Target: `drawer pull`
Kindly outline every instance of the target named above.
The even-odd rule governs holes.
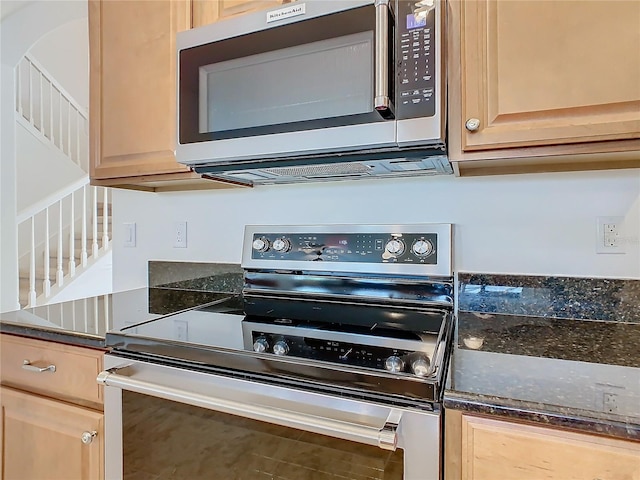
[[[52,364],[45,367],[38,367],[34,365],[31,364],[29,360],[25,359],[23,362],[22,368],[26,370],[34,372],[41,373],[48,371],[51,371],[52,373],[56,371],[56,367]]]

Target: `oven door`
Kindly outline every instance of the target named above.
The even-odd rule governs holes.
[[[233,479],[277,478],[298,480],[304,478],[395,479],[438,480],[440,457],[440,410],[428,411],[399,408],[213,374],[139,361],[132,361],[108,354],[105,358],[105,370],[97,379],[105,387],[105,459],[107,479],[161,478],[185,479],[208,478]]]
[[[397,146],[392,102],[394,85],[394,22],[388,4],[374,5],[372,0],[312,1],[295,3],[267,12],[259,12],[179,33],[177,37],[178,55],[178,142],[176,154],[179,161],[193,166],[231,164],[244,160],[278,158],[342,151]]]

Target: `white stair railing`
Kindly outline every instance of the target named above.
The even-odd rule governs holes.
[[[21,304],[26,303],[30,307],[45,303],[47,298],[60,291],[61,287],[75,276],[80,269],[84,269],[110,249],[110,188],[90,186],[88,178],[84,178],[49,198],[45,199],[18,215],[19,245],[25,245],[24,238],[28,239],[28,252],[21,252],[21,272],[28,272],[28,282],[29,288],[27,298],[20,298]],[[50,278],[50,262],[54,259],[56,264],[55,281]],[[58,220],[52,229],[49,219],[52,214],[56,216]],[[93,234],[91,238],[87,238],[87,224],[90,224]],[[42,278],[42,289],[38,284],[37,279]],[[88,255],[88,246],[91,242],[91,256]],[[76,226],[80,227],[81,233],[76,235]],[[65,250],[68,255],[65,269]],[[101,206],[102,217],[97,216]],[[98,244],[99,234],[102,245]],[[22,264],[28,261],[28,267]],[[99,205],[100,200],[105,204]]]
[[[21,60],[15,70],[16,74],[16,117],[19,122],[30,124],[41,139],[53,145],[66,155],[75,163],[86,172],[89,172],[88,139],[88,114],[40,64],[27,53]]]

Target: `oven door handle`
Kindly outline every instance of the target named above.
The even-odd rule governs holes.
[[[97,378],[98,383],[105,386],[161,398],[252,419],[294,428],[376,446],[386,450],[396,451],[397,445],[397,430],[402,414],[401,410],[391,409],[382,428],[351,423],[329,418],[311,415],[299,412],[252,404],[240,401],[223,399],[136,379],[115,373],[117,368],[101,372]]]

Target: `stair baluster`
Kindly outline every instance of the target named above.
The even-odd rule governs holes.
[[[109,205],[108,190],[105,188],[103,188],[103,230],[102,243],[102,247],[105,251],[109,245],[109,238],[108,231],[109,224],[108,211]]]
[[[29,65],[28,76],[29,98],[33,100],[33,65],[30,63]],[[30,100],[29,105],[29,121],[33,124],[34,115],[33,114],[34,102]]]
[[[92,226],[93,230],[92,241],[92,254],[95,258],[99,255],[98,232],[98,220],[97,216],[98,212],[98,192],[97,187],[93,186],[92,188],[93,192],[92,201],[93,199],[92,208]]]
[[[29,285],[29,290],[28,301],[29,305],[35,305],[36,299],[35,281],[36,279],[36,268],[35,263],[36,259],[35,254],[35,220],[33,216],[31,219],[31,243],[30,262]]]
[[[74,277],[76,272],[75,253],[75,210],[74,191],[70,195],[70,208],[71,216],[69,236],[69,276]]]
[[[57,236],[58,240],[57,257],[56,283],[61,286],[64,284],[63,256],[63,217],[62,198],[59,206],[58,225]]]
[[[50,294],[51,289],[50,274],[50,238],[49,215],[49,206],[45,210],[45,239],[44,262],[44,269],[43,292],[47,298]]]
[[[88,255],[87,254],[87,204],[86,198],[87,196],[87,189],[85,184],[82,188],[82,218],[81,231],[82,229],[81,238],[81,265],[83,268],[87,266]]]

